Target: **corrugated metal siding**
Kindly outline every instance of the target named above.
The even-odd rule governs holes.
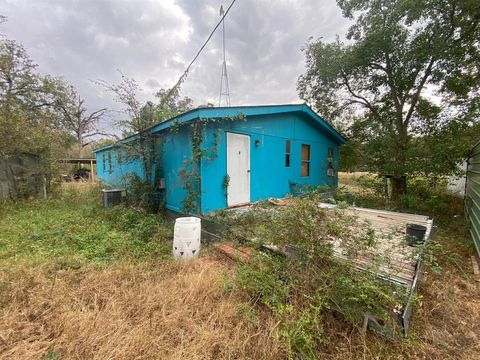
[[[474,146],[469,160],[467,174],[466,197],[466,209],[471,226],[470,227],[470,232],[477,251],[480,257],[480,142],[478,144]]]

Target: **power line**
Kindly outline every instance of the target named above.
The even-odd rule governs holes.
[[[170,90],[164,98],[160,105],[163,105],[177,89],[180,85],[185,79],[191,67],[196,60],[204,49],[218,28],[222,23],[232,7],[235,4],[236,0],[233,0],[227,9],[224,13],[221,19],[214,28],[206,40],[196,54],[176,83]]]

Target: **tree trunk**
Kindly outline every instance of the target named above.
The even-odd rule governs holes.
[[[391,197],[393,200],[397,200],[401,195],[405,195],[407,191],[407,187],[406,176],[395,176],[391,178],[390,179],[392,193],[391,191]]]
[[[83,152],[84,148],[83,144],[83,140],[81,136],[82,135],[79,135],[77,141],[78,139],[79,152],[78,152],[80,160],[81,159],[83,158]]]
[[[396,150],[395,162],[396,160],[396,170],[393,175],[390,179],[391,187],[391,198],[396,201],[401,195],[405,195],[407,192],[407,182],[405,172],[407,157],[406,153],[407,149],[408,136],[407,131],[407,125],[400,121],[397,123],[398,135],[395,152]]]

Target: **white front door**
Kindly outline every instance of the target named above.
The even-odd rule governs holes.
[[[227,203],[229,207],[239,205],[250,203],[250,136],[227,132],[227,173],[229,176]]]

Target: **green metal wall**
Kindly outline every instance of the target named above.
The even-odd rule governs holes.
[[[465,202],[469,221],[471,225],[469,229],[477,251],[480,257],[480,142],[473,147],[469,160],[467,172],[467,180]]]

